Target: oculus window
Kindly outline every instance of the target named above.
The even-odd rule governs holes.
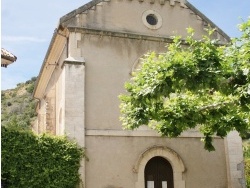
[[[144,12],[143,11],[142,20],[145,26],[149,28],[150,29],[154,30],[159,29],[162,25],[162,18],[159,13],[153,10],[148,10]]]

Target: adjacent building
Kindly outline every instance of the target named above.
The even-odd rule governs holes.
[[[7,68],[8,65],[16,61],[17,59],[17,57],[7,50],[3,48],[1,48],[1,67],[3,67]]]

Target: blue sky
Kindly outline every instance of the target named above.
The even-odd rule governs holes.
[[[1,0],[1,47],[8,50],[17,56],[17,61],[9,66],[8,68],[1,68],[1,89],[8,89],[16,87],[16,84],[27,81],[32,77],[38,75],[46,53],[54,30],[57,26],[60,17],[81,6],[88,2],[87,0],[45,0],[41,1],[33,0]],[[231,37],[238,37],[240,33],[237,28],[237,24],[242,22],[240,18],[241,16],[245,21],[250,15],[250,0],[188,0],[191,3]]]

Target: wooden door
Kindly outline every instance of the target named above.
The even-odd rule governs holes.
[[[166,159],[157,156],[150,159],[146,165],[144,173],[145,183],[145,188],[174,188],[173,177],[173,170],[171,165]]]

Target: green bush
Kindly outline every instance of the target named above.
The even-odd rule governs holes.
[[[76,143],[68,140],[64,137],[57,137],[44,134],[40,136],[37,136],[30,132],[17,130],[9,128],[2,127],[2,142],[1,144],[2,156],[1,179],[3,184],[10,188],[57,188],[75,188],[79,181],[80,180],[78,171],[80,166],[80,161],[84,155],[83,150],[78,147]]]
[[[250,158],[246,159],[245,160],[245,172],[246,182],[247,188],[250,188]]]
[[[28,93],[33,93],[34,87],[34,83],[33,83],[29,85],[26,89]]]
[[[244,156],[245,166],[245,170],[246,186],[248,188],[250,188],[250,146],[249,142],[245,142],[243,146]]]

